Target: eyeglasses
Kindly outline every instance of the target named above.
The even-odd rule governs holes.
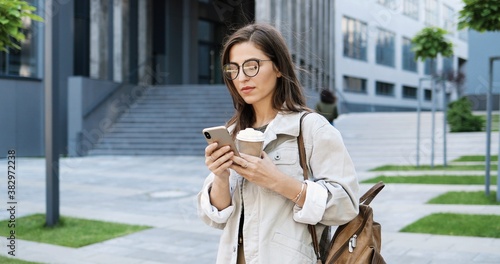
[[[271,61],[271,60],[249,59],[244,62],[241,66],[243,73],[248,77],[253,77],[257,75],[259,71],[260,67],[260,62],[267,61]],[[225,64],[223,67],[223,72],[225,77],[229,80],[233,80],[237,78],[239,73],[240,66],[237,63],[232,62]]]

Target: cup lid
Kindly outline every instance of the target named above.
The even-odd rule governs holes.
[[[263,141],[264,139],[264,133],[261,132],[252,128],[247,128],[243,130],[241,130],[239,131],[236,137],[238,140],[247,141]]]

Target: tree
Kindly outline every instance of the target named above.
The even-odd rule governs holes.
[[[500,0],[463,0],[464,4],[465,4],[463,8],[459,13],[458,29],[462,30],[468,28],[481,32],[488,31],[500,31],[500,16],[498,15],[500,11]]]
[[[18,43],[22,42],[25,38],[23,31],[25,27],[23,23],[23,19],[29,18],[36,21],[43,21],[42,18],[32,13],[37,9],[28,3],[24,1],[20,0],[0,0],[0,51],[8,52],[8,48],[20,49],[20,45]]]
[[[500,10],[500,0],[463,0],[464,4],[463,8],[459,13],[458,29],[472,29],[479,32],[492,31],[500,31],[500,17],[498,14]],[[499,57],[490,57],[489,74],[489,87],[487,95],[487,118],[486,131],[487,137],[486,141],[485,174],[485,192],[486,196],[489,196],[490,188],[490,156],[491,140],[492,106],[491,99],[492,101],[493,63]],[[497,194],[496,200],[500,202],[500,179],[497,183]],[[500,165],[497,169],[497,178],[500,178]]]
[[[426,27],[416,34],[412,40],[412,49],[415,53],[415,58],[423,61],[426,59],[434,59],[440,54],[444,57],[449,57],[453,55],[453,44],[443,36],[447,35],[447,31],[441,28],[437,27]]]
[[[439,54],[445,57],[451,57],[453,54],[453,46],[451,42],[445,38],[447,31],[438,27],[425,27],[412,38],[412,49],[415,53],[415,60],[421,59],[423,62],[426,58],[431,60],[431,74],[434,75],[435,69],[432,69],[434,61]],[[432,99],[433,97],[432,106],[432,135],[431,166],[433,169],[434,163],[434,136],[435,138],[434,127],[435,97],[434,80],[432,80]],[[443,126],[444,124],[443,132],[444,154],[443,164],[445,167],[447,163],[446,156],[446,110],[447,106],[445,89],[443,84],[443,109],[444,119]],[[432,79],[434,79],[433,75]]]

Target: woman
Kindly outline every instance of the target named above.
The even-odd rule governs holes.
[[[329,90],[325,89],[323,89],[320,94],[320,101],[317,103],[315,108],[316,112],[322,115],[333,125],[334,125],[334,121],[338,116],[338,112],[336,102],[336,98]]]
[[[341,138],[340,133],[318,114],[312,113],[303,119],[303,132],[308,163],[313,177],[304,182],[299,160],[297,140],[300,116],[308,111],[299,81],[296,76],[293,63],[283,38],[272,26],[264,24],[251,24],[240,29],[229,37],[223,48],[222,61],[226,84],[234,102],[236,113],[227,123],[234,138],[238,131],[250,127],[263,131],[265,135],[264,148],[260,158],[243,154],[239,158],[226,147],[218,148],[217,143],[209,144],[205,150],[205,163],[211,172],[198,196],[198,210],[203,220],[209,225],[223,230],[216,263],[315,263],[316,259],[307,225],[314,224],[319,235],[326,225],[341,225],[353,219],[358,214],[358,185],[354,166]]]

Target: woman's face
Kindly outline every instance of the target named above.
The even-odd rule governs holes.
[[[270,106],[272,103],[272,97],[276,88],[277,78],[281,77],[281,73],[275,68],[273,62],[259,49],[252,42],[245,42],[236,44],[230,49],[229,56],[230,62],[238,64],[240,69],[236,78],[232,81],[239,94],[247,104],[251,104],[255,107],[264,106]],[[257,75],[253,77],[249,77],[244,74],[241,66],[244,62],[251,59],[262,60]]]

